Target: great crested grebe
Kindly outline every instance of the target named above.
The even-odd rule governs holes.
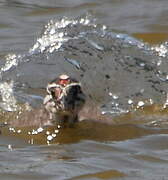
[[[85,119],[99,121],[100,119],[102,123],[107,118],[103,115],[102,115],[100,110],[97,105],[93,102],[88,100],[86,102],[86,95],[83,93],[81,83],[78,81],[65,74],[60,75],[60,76],[49,83],[48,84],[46,88],[47,93],[45,97],[44,96],[43,105],[39,108],[34,109],[32,108],[23,108],[23,112],[18,114],[16,118],[12,115],[12,119],[9,124],[12,126],[18,127],[29,126],[46,126],[59,124],[64,126],[64,124],[69,125],[73,125],[75,122],[85,120]]]
[[[71,123],[78,121],[78,114],[79,112],[82,108],[85,103],[85,96],[83,92],[82,91],[81,84],[76,80],[65,74],[62,74],[57,78],[49,83],[47,86],[46,91],[47,89],[47,94],[44,99],[43,103],[45,108],[49,115],[49,119],[54,121],[56,120],[62,123],[66,122]]]

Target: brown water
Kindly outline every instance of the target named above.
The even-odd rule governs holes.
[[[0,179],[4,180],[41,179],[49,180],[62,179],[109,179],[138,180],[145,179],[149,180],[168,179],[168,137],[167,108],[163,107],[166,100],[167,87],[167,57],[168,21],[167,0],[103,0],[86,1],[81,0],[59,1],[48,0],[20,1],[5,0],[0,2],[0,73],[1,77],[0,92],[2,97],[0,106],[8,112],[2,110],[0,114],[1,122],[16,120],[16,112],[11,112],[23,107],[22,103],[30,103],[34,108],[40,105],[45,94],[45,87],[48,81],[64,71],[78,78],[82,83],[86,93],[95,106],[101,107],[101,110],[112,118],[100,122],[87,120],[79,123],[72,128],[49,127],[41,129],[37,127],[1,127],[0,144]]]

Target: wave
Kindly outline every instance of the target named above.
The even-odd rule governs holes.
[[[151,47],[150,45],[142,42],[128,35],[111,31],[110,27],[103,24],[98,24],[96,20],[91,14],[88,13],[80,17],[74,18],[64,17],[60,19],[51,20],[45,25],[40,37],[38,37],[34,45],[28,50],[27,54],[10,54],[4,58],[4,64],[1,65],[0,73],[1,77],[1,89],[2,103],[1,108],[16,111],[14,104],[17,104],[17,99],[22,102],[29,101],[30,104],[40,104],[42,98],[44,94],[38,94],[40,89],[44,89],[48,81],[61,73],[67,73],[75,77],[81,81],[89,98],[95,102],[101,104],[103,113],[119,114],[127,112],[131,109],[132,105],[139,107],[154,103],[159,103],[164,104],[167,92],[167,81],[168,77],[166,68],[167,64],[168,47],[166,42],[160,45]],[[8,89],[9,98],[5,98],[4,92]],[[36,90],[37,94],[32,93],[32,89]],[[14,108],[8,108],[10,103]],[[114,99],[115,95],[119,98]],[[7,82],[13,82],[12,85]]]

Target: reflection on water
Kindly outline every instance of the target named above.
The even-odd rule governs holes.
[[[4,0],[0,5],[0,73],[1,81],[0,86],[1,100],[0,105],[2,109],[0,113],[1,130],[0,141],[0,175],[2,180],[29,179],[47,179],[51,180],[60,179],[122,179],[126,180],[157,179],[166,179],[168,174],[167,143],[168,123],[166,103],[167,89],[168,43],[167,26],[167,0],[145,0],[105,1],[95,0],[95,2],[79,0],[62,1],[58,2],[51,0],[20,1]],[[88,120],[78,123],[73,128],[52,127],[11,127],[7,125],[10,121],[15,122],[20,114],[30,105],[34,107],[39,107],[45,94],[45,87],[48,82],[62,72],[67,73],[79,79],[82,83],[89,100],[93,102],[93,107],[99,107],[105,117],[100,120],[96,115],[96,110],[89,106]],[[29,120],[29,125],[34,120],[32,116]],[[95,121],[89,121],[91,117]]]

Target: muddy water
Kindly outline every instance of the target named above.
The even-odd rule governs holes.
[[[141,0],[129,0],[121,1],[111,0],[79,1],[75,0],[65,1],[42,1],[37,0],[28,2],[23,0],[17,1],[5,0],[0,2],[0,75],[1,79],[0,88],[1,100],[0,105],[1,109],[0,116],[1,125],[0,146],[0,175],[2,180],[29,179],[116,179],[138,179],[167,179],[168,173],[168,160],[167,155],[168,143],[167,103],[166,99],[167,95],[168,40],[167,23],[167,0]],[[29,103],[33,108],[39,108],[45,95],[45,87],[48,82],[60,73],[68,73],[81,81],[89,102],[93,105],[86,108],[91,109],[87,115],[88,119],[77,124],[73,128],[49,127],[32,127],[24,126],[16,127],[5,125],[10,121],[15,121]],[[96,117],[94,106],[109,118],[100,119]],[[34,117],[30,116],[30,123]]]

